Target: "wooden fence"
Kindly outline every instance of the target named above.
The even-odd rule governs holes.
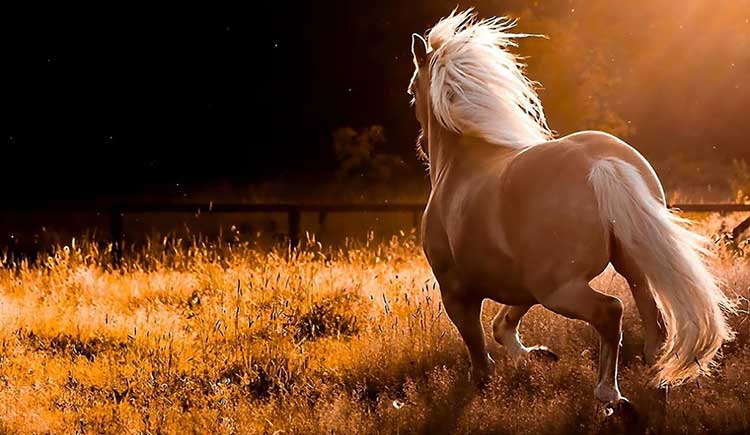
[[[421,221],[421,214],[426,206],[421,203],[371,204],[233,204],[229,203],[217,204],[190,204],[122,204],[113,206],[111,210],[111,239],[113,243],[113,261],[118,262],[121,257],[124,238],[124,219],[127,214],[132,213],[146,214],[155,213],[209,213],[213,214],[260,213],[287,213],[287,238],[291,246],[297,246],[299,242],[301,213],[317,213],[320,224],[324,223],[329,213],[355,212],[364,213],[382,213],[389,212],[410,213],[412,217],[412,223],[414,227],[418,227]],[[721,213],[740,212],[750,212],[750,204],[705,203],[703,204],[673,204],[669,207],[685,212],[717,212]],[[732,234],[736,238],[750,227],[750,216],[733,229]]]
[[[394,212],[411,214],[413,227],[419,227],[425,204],[421,203],[341,204],[248,204],[226,203],[132,203],[103,206],[76,204],[0,203],[0,212],[5,213],[30,212],[39,213],[73,213],[90,212],[99,214],[109,209],[111,239],[113,246],[113,261],[118,262],[122,255],[125,230],[125,217],[129,214],[167,214],[171,213],[210,214],[282,213],[287,215],[287,240],[291,246],[299,245],[301,213],[316,213],[322,226],[329,213],[389,213]],[[702,204],[671,204],[670,208],[685,212],[717,212],[721,213],[750,212],[750,204],[716,203],[704,203]],[[732,230],[732,235],[737,238],[750,227],[750,216]]]

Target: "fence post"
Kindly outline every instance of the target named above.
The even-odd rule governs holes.
[[[319,216],[318,217],[320,230],[322,230],[327,218],[327,211],[321,209],[319,212]]]
[[[412,224],[415,229],[417,239],[421,238],[420,237],[421,215],[420,211],[415,209],[412,213]]]
[[[732,232],[733,239],[736,240],[740,237],[743,232],[749,229],[750,229],[750,217],[748,217],[735,227]]]
[[[294,206],[289,208],[288,213],[288,238],[291,250],[297,247],[299,243],[300,223],[300,209]]]
[[[112,249],[112,263],[113,267],[118,267],[122,258],[124,237],[123,230],[124,232],[123,223],[124,219],[122,209],[116,206],[113,206],[111,212],[110,221],[110,225]]]

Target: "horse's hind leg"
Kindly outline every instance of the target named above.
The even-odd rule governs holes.
[[[657,307],[645,276],[632,258],[626,254],[621,249],[615,248],[611,261],[615,269],[627,280],[641,318],[644,330],[644,352],[645,362],[651,367],[656,361],[666,336],[661,315]],[[662,388],[650,389],[640,398],[646,408],[652,410],[649,414],[652,426],[659,427],[665,423],[663,419],[666,414],[666,389]]]
[[[542,359],[557,361],[557,356],[544,346],[527,347],[523,345],[518,334],[518,327],[522,318],[533,305],[523,305],[515,306],[503,305],[493,320],[493,335],[496,341],[504,347],[513,361],[518,363],[530,355],[534,355],[538,356]]]
[[[655,363],[666,336],[662,318],[650,289],[647,279],[633,259],[618,247],[615,251],[612,259],[612,263],[617,272],[621,274],[627,281],[630,288],[643,324],[644,332],[644,355],[646,363],[651,365]]]
[[[592,325],[600,334],[601,342],[598,382],[595,392],[597,399],[614,405],[623,401],[617,382],[617,368],[621,335],[621,323],[623,308],[621,301],[617,298],[600,293],[590,287],[585,279],[580,279],[568,283],[541,298],[540,302],[547,308],[566,317],[585,321]]]

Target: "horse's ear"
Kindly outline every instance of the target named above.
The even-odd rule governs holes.
[[[427,43],[423,37],[419,34],[413,33],[412,36],[412,43],[411,48],[414,59],[415,65],[419,66],[423,65],[426,61],[427,57]]]

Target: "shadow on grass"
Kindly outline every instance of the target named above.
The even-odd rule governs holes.
[[[477,395],[482,394],[481,390],[467,379],[455,379],[449,387],[447,391],[447,395],[452,401],[450,408],[442,407],[436,407],[425,409],[425,418],[422,433],[427,434],[440,434],[459,433],[458,428],[459,423],[467,407]]]

